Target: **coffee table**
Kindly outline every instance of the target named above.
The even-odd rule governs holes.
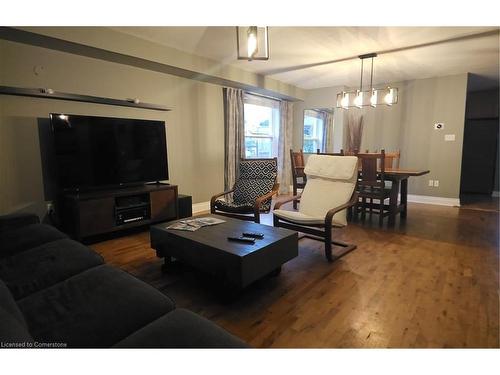
[[[214,276],[222,282],[229,289],[240,290],[269,274],[279,274],[282,265],[288,261],[298,256],[298,236],[297,232],[282,228],[278,228],[230,218],[218,215],[204,215],[196,217],[214,217],[226,221],[216,225],[203,227],[193,232],[169,229],[165,228],[177,221],[174,221],[151,226],[151,247],[156,250],[158,256],[164,258],[166,271],[171,265],[173,258]],[[252,244],[229,241],[227,236],[239,236],[244,232],[256,232],[264,234],[264,239],[258,239]]]

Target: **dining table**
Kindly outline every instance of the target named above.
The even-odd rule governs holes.
[[[418,177],[430,173],[431,170],[403,168],[386,168],[384,171],[385,180],[391,181],[391,186],[388,209],[389,208],[388,225],[394,225],[399,212],[401,219],[406,219],[407,213],[408,181],[410,177]],[[398,205],[398,194],[400,198],[400,201]]]

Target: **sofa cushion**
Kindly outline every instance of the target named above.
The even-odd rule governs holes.
[[[17,228],[17,229],[0,232],[0,258],[12,255],[32,248],[43,244],[52,241],[68,237],[65,234],[59,231],[55,228],[51,226],[43,224],[32,224]]]
[[[107,265],[101,265],[85,271],[58,284],[30,295],[18,301],[19,306],[25,317],[30,333],[36,341],[65,343],[70,347],[109,347],[168,312],[174,309],[174,303],[166,296],[154,288],[123,271]]]
[[[22,313],[19,309],[17,304],[8,288],[4,282],[0,279],[0,306],[5,312],[9,314],[17,321],[22,325],[26,327],[26,323]]]
[[[53,285],[85,270],[104,263],[102,257],[87,247],[75,241],[66,238],[46,243],[6,258],[0,259],[0,277],[7,285],[16,300],[24,297],[35,292]]]
[[[9,312],[5,310],[1,305],[0,308],[0,338],[1,348],[24,348],[28,342],[33,342],[33,339],[24,325]]]
[[[184,309],[177,309],[158,319],[116,344],[115,347],[128,348],[244,348],[248,347],[244,342],[208,320]]]
[[[0,232],[3,231],[12,230],[23,226],[40,223],[40,221],[38,216],[34,214],[30,213],[18,213],[5,215],[0,216]]]

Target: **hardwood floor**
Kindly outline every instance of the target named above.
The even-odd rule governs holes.
[[[409,204],[407,224],[397,222],[393,229],[379,229],[376,215],[371,223],[351,223],[344,230],[334,230],[335,237],[358,244],[358,248],[337,262],[330,264],[325,260],[322,243],[307,239],[299,240],[299,257],[285,264],[279,276],[258,282],[230,304],[219,299],[213,285],[202,275],[190,269],[180,267],[174,274],[162,274],[160,268],[162,262],[149,246],[149,232],[144,232],[95,244],[91,246],[103,255],[107,262],[118,266],[159,289],[173,298],[178,306],[190,309],[214,321],[255,347],[307,348],[380,347],[402,348],[455,347],[499,347],[499,254],[498,250],[499,212],[417,204]],[[272,223],[271,215],[265,215],[263,223]]]

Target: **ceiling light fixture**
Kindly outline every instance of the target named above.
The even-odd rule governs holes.
[[[358,90],[352,91],[343,91],[337,94],[337,108],[349,109],[354,107],[359,108],[367,106],[376,107],[379,105],[384,105],[391,106],[398,102],[398,89],[393,87],[377,88],[373,87],[374,58],[378,56],[375,52],[370,54],[360,55],[361,63],[360,85]],[[364,60],[370,58],[371,62],[370,87],[369,90],[363,91]]]
[[[246,60],[250,61],[255,60],[269,60],[269,44],[268,27],[248,26],[242,27],[238,26],[236,27],[237,45],[237,58],[240,60]]]

